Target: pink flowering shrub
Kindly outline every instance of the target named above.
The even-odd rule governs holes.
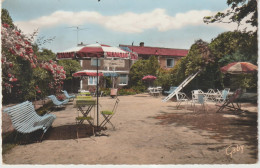
[[[7,24],[2,24],[1,28],[2,52],[2,56],[1,60],[2,66],[2,82],[4,97],[22,97],[25,99],[35,97],[42,94],[44,90],[52,89],[55,92],[61,90],[63,84],[63,80],[66,79],[66,73],[62,66],[57,65],[56,61],[43,61],[39,62],[33,48],[32,42],[34,38],[30,38],[22,33],[17,27],[12,28]],[[48,84],[42,85],[46,83],[47,79],[44,70],[47,70],[51,77]],[[45,69],[41,71],[40,69]]]
[[[56,88],[58,93],[59,91],[60,93],[61,87],[63,84],[63,80],[66,79],[66,71],[64,71],[63,67],[59,65],[57,65],[56,61],[50,60],[51,61],[47,62],[40,63],[40,68],[41,66],[44,70],[45,69],[51,73],[53,77],[53,82],[49,83],[49,87],[52,88]]]

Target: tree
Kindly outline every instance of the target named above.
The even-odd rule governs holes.
[[[7,24],[11,27],[13,28],[14,26],[13,21],[9,14],[8,10],[4,9],[2,9],[1,12],[1,20],[2,24]]]
[[[226,32],[219,34],[216,38],[212,40],[209,46],[211,53],[214,57],[215,61],[215,73],[217,82],[223,86],[227,86],[231,85],[234,88],[242,87],[245,88],[250,88],[254,92],[257,88],[257,74],[247,75],[225,75],[220,72],[220,67],[224,66],[232,62],[239,62],[241,61],[250,62],[256,65],[257,64],[258,52],[257,39],[256,32],[253,33],[249,32],[245,32],[236,31],[232,32]]]
[[[208,24],[209,23],[219,22],[228,23],[234,22],[238,24],[238,27],[241,23],[241,21],[247,17],[251,17],[245,22],[251,24],[252,26],[257,27],[258,23],[258,14],[257,9],[258,3],[257,5],[257,0],[227,0],[228,7],[229,6],[231,6],[231,9],[226,11],[227,12],[219,12],[214,16],[208,16],[204,17],[204,22]],[[227,21],[225,20],[226,18],[227,20]]]
[[[258,50],[256,33],[255,33],[235,31],[233,32],[225,32],[220,34],[215,38],[212,40],[209,46],[212,55],[214,55],[215,62],[219,62],[219,66],[223,66],[228,63],[236,61],[245,61],[253,63],[253,64],[257,64]]]
[[[76,60],[58,60],[58,64],[64,67],[64,69],[66,72],[66,76],[69,76],[65,79],[69,80],[72,79],[72,74],[80,70],[81,70],[81,68],[80,63]]]
[[[158,61],[156,57],[155,56],[151,56],[148,60],[139,60],[131,67],[129,75],[130,80],[129,81],[129,86],[135,89],[140,91],[144,91],[146,87],[144,82],[142,80],[143,77],[147,75],[159,76],[158,75],[158,74],[160,66]]]
[[[51,50],[49,50],[44,48],[40,53],[40,51],[36,50],[37,51],[38,51],[37,53],[38,61],[44,61],[55,60],[56,58],[55,52],[54,54]]]
[[[38,50],[37,45],[32,45],[32,38],[25,35],[16,26],[12,26],[12,20],[6,10],[2,10],[2,20],[4,21],[1,28],[2,52],[2,82],[3,89],[2,91],[4,103],[17,102],[27,100],[31,100],[35,99],[38,94],[38,98],[42,97],[43,93],[42,91],[46,88],[55,90],[60,89],[66,76],[62,66],[57,65],[55,62],[51,61],[48,62],[44,61],[38,61],[37,56]],[[50,83],[46,83],[47,81]],[[42,85],[45,83],[46,85]]]
[[[157,71],[160,67],[159,63],[156,57],[155,56],[151,56],[145,64],[146,64],[145,69],[146,69],[145,71],[146,75],[152,75],[156,76],[157,75]]]
[[[146,74],[146,72],[144,71],[146,68],[146,64],[147,60],[139,60],[133,64],[130,70],[129,77],[130,81],[129,79],[129,86],[133,88],[134,89],[142,91],[146,90],[145,89],[145,87],[142,81],[142,79]]]
[[[200,39],[200,40],[195,41],[195,42],[191,47],[187,56],[183,58],[175,65],[171,71],[171,77],[172,85],[178,86],[181,82],[182,82],[190,75],[197,72],[197,71],[201,70],[201,73],[192,81],[187,85],[186,89],[190,91],[191,90],[195,88],[197,89],[200,85],[200,89],[213,88],[215,87],[214,79],[216,66],[214,68],[215,61],[213,56],[210,51],[208,43]]]

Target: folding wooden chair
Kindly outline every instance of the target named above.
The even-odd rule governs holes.
[[[230,110],[234,110],[236,111],[241,110],[241,105],[237,102],[234,101],[236,100],[242,95],[242,91],[241,89],[237,89],[234,94],[230,98],[225,100],[224,102],[217,111],[217,113],[222,111],[222,110],[226,108]]]
[[[114,115],[115,114],[120,100],[117,98],[113,108],[112,111],[108,110],[105,110],[101,111],[102,116],[104,117],[104,121],[100,124],[100,127],[104,127],[107,123],[110,123],[114,130],[115,130],[115,128],[113,124],[112,124],[110,120],[111,120],[111,119]]]

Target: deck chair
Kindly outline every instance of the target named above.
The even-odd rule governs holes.
[[[66,99],[62,101],[60,101],[55,97],[57,96],[51,95],[47,97],[49,97],[52,101],[53,103],[56,107],[60,107],[68,103],[69,101],[69,99]]]
[[[23,134],[27,134],[33,132],[37,130],[43,130],[43,133],[40,140],[42,140],[43,137],[45,133],[52,124],[53,122],[56,118],[56,116],[52,114],[46,114],[42,116],[39,116],[36,112],[32,103],[33,102],[26,101],[22,103],[11,107],[9,107],[3,110],[3,112],[7,113],[10,117],[13,125],[16,131]]]
[[[186,102],[186,105],[189,101],[189,100],[185,93],[181,92],[179,92],[176,94],[177,102],[177,106],[176,104],[177,110],[179,108],[182,102]]]
[[[178,88],[176,87],[171,86],[169,90],[168,91],[164,91],[164,93],[169,94],[170,94],[176,89]]]
[[[101,111],[102,116],[104,117],[104,121],[100,124],[100,127],[104,127],[107,123],[110,123],[114,130],[115,130],[115,128],[113,124],[112,124],[110,120],[111,120],[111,119],[114,115],[115,114],[120,100],[117,98],[113,108],[110,112],[110,110],[105,110]]]
[[[72,100],[70,99],[75,100],[73,99],[77,96],[75,95],[69,95],[67,91],[66,90],[62,90],[62,91],[67,99]]]
[[[242,93],[242,90],[241,89],[237,89],[234,93],[230,98],[225,100],[224,102],[217,111],[217,113],[222,111],[222,110],[226,108],[230,110],[234,110],[236,111],[241,110],[241,106],[238,102],[234,102],[240,97],[241,97]]]

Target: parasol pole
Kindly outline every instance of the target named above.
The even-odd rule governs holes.
[[[96,60],[97,62],[96,66],[97,74],[97,79],[96,88],[97,102],[97,128],[99,125],[99,103],[98,90],[98,54],[95,56],[97,56]]]

